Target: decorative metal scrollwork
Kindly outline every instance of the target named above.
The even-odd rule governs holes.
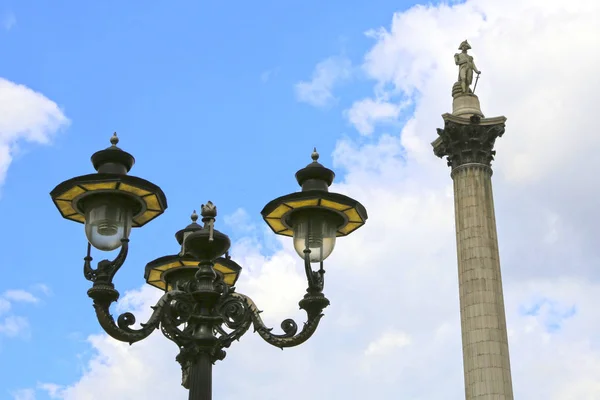
[[[107,334],[118,340],[132,344],[147,337],[159,327],[165,337],[176,343],[180,350],[177,360],[182,366],[182,385],[188,388],[190,369],[199,354],[209,354],[213,363],[224,358],[227,354],[224,350],[246,333],[251,326],[267,343],[280,348],[296,346],[303,343],[314,334],[323,315],[322,310],[330,304],[322,293],[323,285],[323,266],[317,271],[312,271],[307,252],[305,260],[305,267],[308,283],[307,293],[300,302],[300,307],[307,312],[308,317],[299,333],[298,323],[291,319],[286,319],[281,324],[282,334],[272,333],[273,328],[268,328],[261,317],[261,313],[252,299],[242,294],[235,292],[235,288],[224,283],[222,274],[209,266],[215,273],[207,273],[207,264],[201,264],[195,278],[164,294],[152,308],[153,312],[147,322],[141,324],[139,329],[131,328],[136,322],[135,316],[129,311],[118,316],[116,323],[110,312],[110,305],[118,300],[119,295],[112,282],[115,274],[125,261],[128,250],[128,240],[124,239],[121,251],[113,261],[105,260],[100,261],[96,269],[92,269],[89,245],[87,255],[84,259],[84,276],[95,284],[87,292],[93,300],[98,321]],[[206,282],[211,282],[212,290],[206,291]]]

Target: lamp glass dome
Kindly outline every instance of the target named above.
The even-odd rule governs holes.
[[[103,196],[96,198],[91,198],[85,202],[85,231],[87,238],[91,245],[100,250],[105,251],[115,250],[121,246],[121,239],[128,238],[131,230],[132,220],[132,210],[125,202],[115,201],[108,196]]]
[[[312,263],[317,263],[326,259],[332,252],[334,248],[336,240],[338,226],[340,225],[337,216],[329,213],[314,209],[310,210],[297,211],[297,215],[292,215],[293,239],[294,247],[297,253],[301,258],[305,258],[304,249],[310,249],[309,260]]]

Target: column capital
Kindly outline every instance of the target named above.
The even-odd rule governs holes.
[[[454,169],[465,164],[481,164],[490,167],[495,154],[493,149],[496,139],[504,134],[506,118],[503,116],[491,118],[481,118],[475,115],[470,118],[466,118],[458,117],[448,113],[441,115],[445,123],[443,129],[437,129],[438,137],[432,144],[435,155],[441,158],[447,156],[448,165]]]

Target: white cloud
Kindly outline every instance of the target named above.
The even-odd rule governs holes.
[[[237,234],[249,233],[254,228],[251,224],[250,217],[247,212],[243,209],[239,207],[234,213],[224,216],[223,220],[225,224]]]
[[[47,98],[43,95],[25,86],[0,78],[0,108],[2,112],[0,116],[0,186],[4,181],[8,169],[11,162],[14,149],[21,141],[43,144],[48,144],[54,135],[59,129],[68,125],[69,121],[57,104]]]
[[[48,383],[44,384],[40,384],[39,383],[38,388],[44,391],[48,394],[50,398],[55,399],[53,398],[58,398],[62,389],[59,385],[51,384],[46,384]]]
[[[7,300],[0,297],[0,315],[4,314],[9,311],[11,307],[11,303]]]
[[[228,350],[228,357],[215,365],[214,388],[216,398],[302,399],[308,396],[317,400],[351,398],[464,399],[453,205],[449,170],[444,161],[435,158],[430,144],[443,122],[440,115],[451,109],[451,88],[457,76],[452,56],[461,40],[469,38],[478,67],[484,71],[477,90],[485,115],[505,114],[508,118],[506,133],[497,143],[494,184],[515,397],[531,400],[600,399],[600,320],[597,305],[600,301],[598,229],[600,187],[595,184],[600,166],[596,152],[598,139],[594,117],[600,98],[600,80],[595,72],[600,66],[598,49],[600,3],[592,0],[557,1],[553,0],[473,0],[463,4],[416,7],[394,16],[391,27],[370,32],[376,42],[365,58],[364,69],[373,80],[375,96],[415,100],[413,114],[399,135],[379,135],[367,145],[347,139],[338,142],[333,164],[347,173],[332,189],[362,200],[371,215],[366,225],[351,236],[340,239],[326,266],[326,293],[332,302],[315,336],[299,348],[282,352],[267,345],[250,332]],[[173,345],[157,332],[149,342],[124,347],[103,336],[94,337],[92,344],[97,353],[80,380],[67,385],[64,398],[87,399],[101,386],[114,400],[134,398],[160,399],[172,390],[183,399]],[[259,248],[237,243],[231,254],[245,268],[237,289],[254,297],[268,323],[276,327],[280,318],[302,316],[295,309],[304,287],[301,263],[286,241],[283,249],[266,259]],[[130,294],[146,309],[154,301],[143,292]],[[386,346],[376,345],[378,338],[388,338],[385,358],[365,355],[381,353]],[[574,74],[571,62],[586,57]],[[115,375],[115,389],[103,384]],[[359,323],[347,323],[349,310]],[[406,334],[394,340],[390,332]],[[161,385],[152,385],[159,374]]]
[[[34,389],[22,389],[16,391],[12,393],[13,400],[35,400],[36,398]]]
[[[313,72],[311,80],[298,82],[295,86],[296,97],[299,101],[307,103],[316,107],[325,107],[330,105],[336,101],[332,91],[339,82],[348,79],[351,75],[351,63],[346,57],[331,57],[317,64]]]
[[[90,400],[110,398],[122,399],[145,398],[152,396],[159,398],[184,398],[185,391],[177,384],[180,378],[179,365],[174,361],[177,353],[175,345],[157,333],[144,342],[131,346],[102,335],[96,335],[89,338],[90,345],[96,354],[89,362],[83,378],[75,385],[64,387],[47,383],[41,384],[39,388],[49,394],[52,398],[74,400]]]
[[[279,71],[279,68],[272,68],[274,69],[269,69],[262,72],[260,76],[260,79],[262,83],[266,83],[270,81]]]
[[[353,311],[347,307],[341,307],[338,314],[337,318],[335,319],[335,323],[340,327],[344,329],[353,328],[360,326],[364,321],[364,317],[356,315]]]
[[[15,14],[11,12],[10,12],[3,14],[2,21],[2,27],[7,31],[11,30],[16,24],[17,22]]]
[[[406,333],[402,332],[386,332],[377,339],[369,344],[365,351],[365,356],[377,356],[384,355],[398,348],[406,347],[411,344],[411,339]]]
[[[28,320],[26,318],[19,316],[8,316],[1,321],[0,322],[0,333],[8,337],[27,336],[29,335],[29,329],[30,329]]]
[[[403,107],[408,103],[400,104],[393,103],[380,99],[366,98],[353,103],[349,110],[346,111],[347,118],[362,135],[368,135],[372,134],[377,123],[389,122],[397,120]]]
[[[2,296],[7,300],[15,302],[36,303],[40,300],[30,292],[23,290],[6,290]]]
[[[0,316],[4,316],[0,320],[0,335],[12,338],[17,337],[29,337],[31,331],[29,322],[26,317],[11,314],[7,315],[13,308],[13,303],[37,304],[41,300],[28,291],[20,289],[14,289],[12,290],[8,290],[0,295]],[[43,285],[47,289],[49,290],[47,286]]]
[[[600,84],[592,67],[600,62],[600,53],[588,51],[597,43],[596,17],[599,11],[595,2],[587,0],[575,1],[577,8],[559,1],[540,2],[536,0],[524,1],[510,0],[499,6],[492,0],[478,0],[452,6],[418,6],[404,13],[396,14],[389,29],[380,29],[369,33],[378,41],[365,58],[364,68],[368,75],[377,81],[377,87],[393,87],[392,93],[409,95],[416,91],[423,94],[436,90],[441,92],[435,97],[425,95],[416,106],[422,110],[439,114],[448,111],[449,94],[457,72],[451,57],[461,41],[468,37],[473,47],[472,53],[483,72],[477,89],[485,115],[507,114],[508,134],[527,130],[529,134],[515,134],[512,140],[500,140],[498,149],[506,154],[499,159],[504,174],[524,183],[555,173],[576,156],[583,147],[592,146],[600,139],[581,130],[572,128],[574,121],[579,125],[587,125],[593,116],[582,113],[583,107],[569,107],[570,99],[584,99],[592,104],[600,95],[589,88]],[[569,61],[580,52],[586,53],[586,62],[576,82],[572,82],[568,69]],[[553,124],[553,130],[570,132],[568,141],[564,135],[548,135],[547,128]],[[419,133],[423,142],[429,140],[431,130],[422,129]],[[568,118],[558,118],[568,107],[574,113]],[[527,19],[515,16],[515,12],[532,16]],[[407,146],[406,141],[412,139],[412,135],[403,139]],[[515,101],[515,93],[519,93],[519,101]],[[562,48],[560,57],[555,48]],[[575,36],[579,43],[573,46]]]
[[[38,291],[47,296],[50,296],[52,293],[52,291],[48,285],[41,283],[39,283],[34,285],[33,284],[32,288],[34,291]]]

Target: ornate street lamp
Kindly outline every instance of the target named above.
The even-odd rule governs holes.
[[[107,334],[118,340],[132,344],[147,337],[157,328],[181,349],[176,359],[182,366],[182,383],[189,391],[189,400],[209,400],[212,396],[212,364],[225,357],[227,348],[253,325],[256,332],[268,343],[280,348],[298,346],[313,335],[329,301],[323,294],[324,276],[323,262],[332,252],[337,236],[345,236],[362,226],[367,218],[366,210],[360,203],[346,196],[327,191],[336,175],[317,161],[319,156],[315,149],[312,155],[313,162],[295,174],[302,191],[277,198],[264,207],[261,215],[276,234],[292,236],[296,252],[303,258],[308,282],[307,292],[298,305],[307,312],[307,321],[299,333],[297,323],[290,319],[281,322],[282,334],[273,334],[261,319],[259,310],[250,298],[235,291],[235,285],[242,268],[229,257],[230,238],[213,227],[218,210],[210,201],[201,207],[202,225],[197,223],[198,216],[194,210],[191,224],[175,234],[181,250],[178,254],[161,257],[146,264],[145,277],[147,283],[165,292],[154,307],[151,318],[138,329],[132,328],[136,320],[132,313],[121,314],[115,322],[109,311],[110,305],[118,300],[119,294],[111,281],[127,257],[130,229],[141,227],[164,212],[167,207],[166,197],[159,187],[143,179],[127,175],[134,163],[133,156],[117,147],[118,139],[115,133],[111,139],[111,147],[92,154],[92,162],[97,173],[76,177],[59,184],[50,194],[62,217],[84,224],[88,242],[87,255],[84,259],[84,277],[94,283],[87,293],[93,300],[98,321]],[[92,269],[91,245],[104,252],[121,248],[115,260],[102,260]],[[311,263],[319,263],[319,270],[313,271]]]

